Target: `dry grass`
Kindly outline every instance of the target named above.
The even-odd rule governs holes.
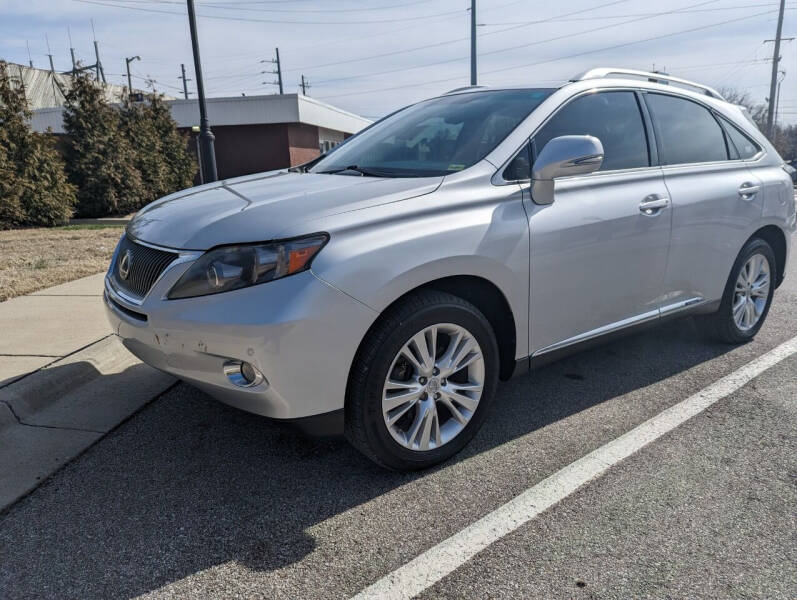
[[[123,227],[105,227],[75,226],[61,228],[0,231],[0,301],[104,271],[107,267],[117,242],[123,231]]]

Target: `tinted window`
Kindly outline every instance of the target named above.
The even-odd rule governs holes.
[[[656,131],[660,154],[661,163],[667,165],[728,160],[725,140],[721,127],[708,109],[694,102],[668,95],[648,93],[645,98],[657,127]]]
[[[634,92],[605,92],[587,95],[576,99],[557,112],[535,137],[534,146],[536,153],[540,152],[547,142],[556,137],[567,135],[591,135],[597,137],[602,143],[604,150],[604,160],[600,170],[604,171],[649,166],[647,141],[643,121]]]
[[[531,153],[530,142],[524,146],[524,147],[507,166],[503,173],[503,179],[507,181],[528,180],[531,178]]]
[[[743,133],[735,126],[725,119],[722,119],[727,133],[731,141],[731,148],[732,158],[750,159],[760,151],[760,147],[747,136]]]
[[[413,105],[381,121],[350,140],[314,166],[310,171],[316,173],[340,171],[354,165],[383,176],[403,177],[443,175],[466,169],[482,159],[491,151],[550,94],[552,90],[523,89],[466,93],[440,97]]]

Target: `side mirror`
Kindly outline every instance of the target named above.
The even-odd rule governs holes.
[[[573,135],[553,138],[544,146],[533,165],[531,191],[534,202],[538,204],[551,204],[554,200],[554,180],[560,177],[591,173],[599,169],[605,156],[602,144],[598,138],[586,135]]]

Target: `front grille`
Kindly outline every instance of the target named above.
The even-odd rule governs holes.
[[[177,253],[160,250],[136,243],[125,236],[120,243],[119,251],[112,271],[114,283],[122,290],[141,298],[145,296],[166,268],[170,264],[178,257]],[[125,255],[128,257],[125,265],[128,269],[127,277],[123,278],[119,267],[125,259]]]

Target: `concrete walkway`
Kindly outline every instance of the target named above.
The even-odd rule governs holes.
[[[101,273],[0,303],[0,411],[0,510],[14,502],[170,386],[174,379],[143,364],[132,356],[112,333],[104,313],[102,294],[104,274]]]
[[[59,285],[0,303],[0,331],[4,332],[0,340],[0,388],[5,386],[22,377],[81,349],[111,334],[111,329],[104,314],[102,297],[104,272],[71,282]]]

